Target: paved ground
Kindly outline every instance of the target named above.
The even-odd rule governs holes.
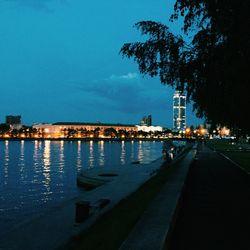
[[[202,144],[199,149],[198,160],[193,163],[191,167],[185,191],[183,197],[183,201],[178,216],[177,222],[167,249],[174,250],[207,250],[205,249],[214,250],[250,250],[250,176],[246,174],[241,170],[230,162],[215,152],[212,151]]]

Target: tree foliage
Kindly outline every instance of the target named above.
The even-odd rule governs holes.
[[[0,134],[3,133],[8,132],[10,130],[10,126],[8,124],[2,123],[4,124],[0,124]]]
[[[247,121],[249,115],[250,99],[248,95],[250,67],[250,16],[248,12],[249,3],[248,0],[176,0],[171,21],[174,21],[182,16],[184,20],[183,26],[184,34],[191,36],[191,43],[181,36],[173,34],[166,25],[152,21],[143,21],[134,25],[141,33],[149,38],[144,42],[125,43],[121,49],[121,53],[128,58],[133,58],[138,65],[141,73],[153,76],[159,76],[161,82],[172,86],[187,93],[189,100],[192,100],[198,117],[204,117],[210,122],[241,129],[246,132],[250,130],[250,127]]]

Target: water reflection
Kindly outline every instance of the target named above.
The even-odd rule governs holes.
[[[99,158],[99,164],[100,166],[104,166],[105,162],[104,151],[104,141],[99,141],[98,144]]]
[[[64,168],[65,161],[64,160],[64,141],[62,141],[64,140],[60,141],[60,145],[59,156],[59,172],[62,173]]]
[[[50,155],[51,142],[49,141],[45,141],[44,150],[43,161],[44,159],[44,166],[45,172],[49,172],[50,171],[49,169],[51,162],[51,153]]]
[[[130,161],[133,162],[134,160],[135,155],[134,152],[134,141],[131,141],[131,154]]]
[[[138,154],[138,160],[141,162],[142,161],[144,156],[143,149],[142,141],[139,141]]]
[[[44,183],[45,191],[43,194],[44,194],[44,197],[41,199],[45,202],[47,202],[49,200],[50,188],[50,180],[51,182],[50,175],[51,157],[51,141],[45,141],[44,150],[43,161],[44,159],[43,174],[43,175],[45,179],[43,183]]]
[[[81,152],[81,142],[79,139],[77,149],[77,171],[79,172],[80,171],[82,167]]]
[[[125,163],[125,152],[126,154],[125,149],[125,143],[123,140],[121,143],[121,154],[120,158],[121,162],[121,165],[124,165]]]
[[[4,184],[7,185],[8,181],[8,176],[9,160],[9,141],[5,141],[5,152],[4,167]]]
[[[19,167],[20,165],[20,176],[22,181],[24,181],[25,177],[25,167],[24,152],[24,144],[25,146],[24,140],[21,140],[20,149],[19,165],[18,163]]]
[[[39,173],[41,173],[41,171],[40,167],[43,156],[41,153],[41,141],[39,141],[35,140],[34,143],[33,159],[34,175],[32,181],[32,183],[39,183]]]
[[[93,147],[93,143],[92,139],[89,143],[89,168],[93,168],[94,166],[94,160]]]
[[[34,164],[37,165],[38,155],[38,146],[39,148],[38,142],[39,141],[35,140],[34,145],[34,152],[33,156]]]

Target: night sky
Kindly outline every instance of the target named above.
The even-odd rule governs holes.
[[[0,0],[0,81],[1,87],[0,110],[0,123],[5,122],[5,115],[22,115],[22,123],[29,124],[43,122],[71,121],[80,122],[99,122],[134,124],[138,124],[142,116],[151,114],[153,118],[153,124],[172,128],[172,100],[173,88],[161,85],[158,78],[143,77],[139,74],[136,63],[119,55],[119,51],[124,43],[143,39],[133,26],[137,21],[148,20],[160,21],[170,25],[173,32],[180,33],[180,27],[179,23],[170,24],[168,19],[173,9],[173,0],[95,0],[91,1],[81,0]],[[191,112],[191,105],[189,105],[187,113],[187,125],[203,123]]]

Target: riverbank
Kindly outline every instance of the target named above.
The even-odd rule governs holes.
[[[157,141],[166,141],[171,140],[182,141],[193,142],[196,140],[194,139],[180,138],[176,138],[172,137],[174,138],[0,138],[0,141],[84,141],[88,142],[91,141],[95,141],[114,142],[119,142],[126,141],[130,142],[135,141],[152,141],[150,142]]]

